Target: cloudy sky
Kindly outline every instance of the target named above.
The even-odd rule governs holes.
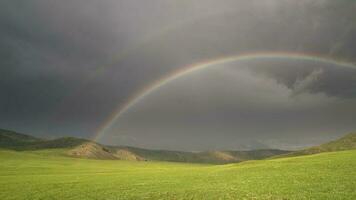
[[[356,2],[347,0],[336,1],[332,0],[263,0],[242,1],[230,0],[185,0],[173,1],[161,0],[147,1],[125,0],[83,0],[67,1],[45,0],[2,0],[0,7],[0,127],[49,138],[67,135],[90,138],[95,137],[116,108],[124,104],[138,91],[160,78],[187,65],[226,56],[245,54],[252,52],[295,52],[326,57],[356,64]],[[105,143],[147,147],[189,150],[267,147],[295,148],[320,142],[356,129],[354,114],[356,110],[356,73],[353,69],[323,62],[287,59],[259,59],[254,61],[233,62],[211,67],[179,78],[156,90],[131,108],[110,127],[100,140]]]

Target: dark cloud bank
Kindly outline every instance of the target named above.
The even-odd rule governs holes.
[[[312,53],[355,62],[356,48],[356,2],[324,0],[308,1],[277,0],[229,1],[158,1],[113,1],[84,0],[68,1],[40,0],[21,1],[17,0],[5,0],[0,3],[0,127],[48,137],[69,135],[92,138],[115,108],[122,103],[139,89],[170,72],[188,64],[222,56],[261,51],[280,51]],[[345,132],[356,129],[354,124],[356,76],[354,70],[320,63],[288,60],[260,60],[219,66],[183,77],[163,87],[129,110],[102,140],[106,143],[135,145],[143,147],[195,150],[218,148],[246,148],[270,146],[296,148],[336,137]]]

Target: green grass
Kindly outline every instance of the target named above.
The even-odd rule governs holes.
[[[326,200],[330,199],[334,200],[341,199],[356,199],[356,150],[327,153],[305,156],[257,161],[250,161],[237,164],[219,165],[206,165],[175,163],[96,160],[68,158],[63,155],[65,150],[53,150],[29,151],[20,152],[5,150],[0,151],[0,200],[21,199],[57,199],[61,200],[92,199],[229,199],[318,199]]]

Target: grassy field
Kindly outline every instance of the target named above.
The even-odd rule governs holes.
[[[327,153],[306,156],[257,161],[250,161],[237,164],[219,165],[205,165],[177,163],[121,161],[78,159],[63,156],[63,150],[48,150],[19,152],[6,150],[0,150],[0,200],[21,199],[58,199],[62,200],[91,199],[320,199],[324,200],[329,199],[356,199],[356,150]]]

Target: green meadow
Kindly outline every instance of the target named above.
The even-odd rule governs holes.
[[[356,150],[325,153],[304,156],[244,162],[235,164],[215,165],[160,162],[149,161],[145,162],[110,160],[99,160],[74,158],[66,157],[64,149],[51,149],[53,150],[22,151],[0,150],[0,200],[38,200],[42,199],[51,200],[58,200],[103,199],[107,200],[128,199],[271,199],[275,200],[296,199],[309,199],[332,200],[343,199],[347,200],[356,199]]]

